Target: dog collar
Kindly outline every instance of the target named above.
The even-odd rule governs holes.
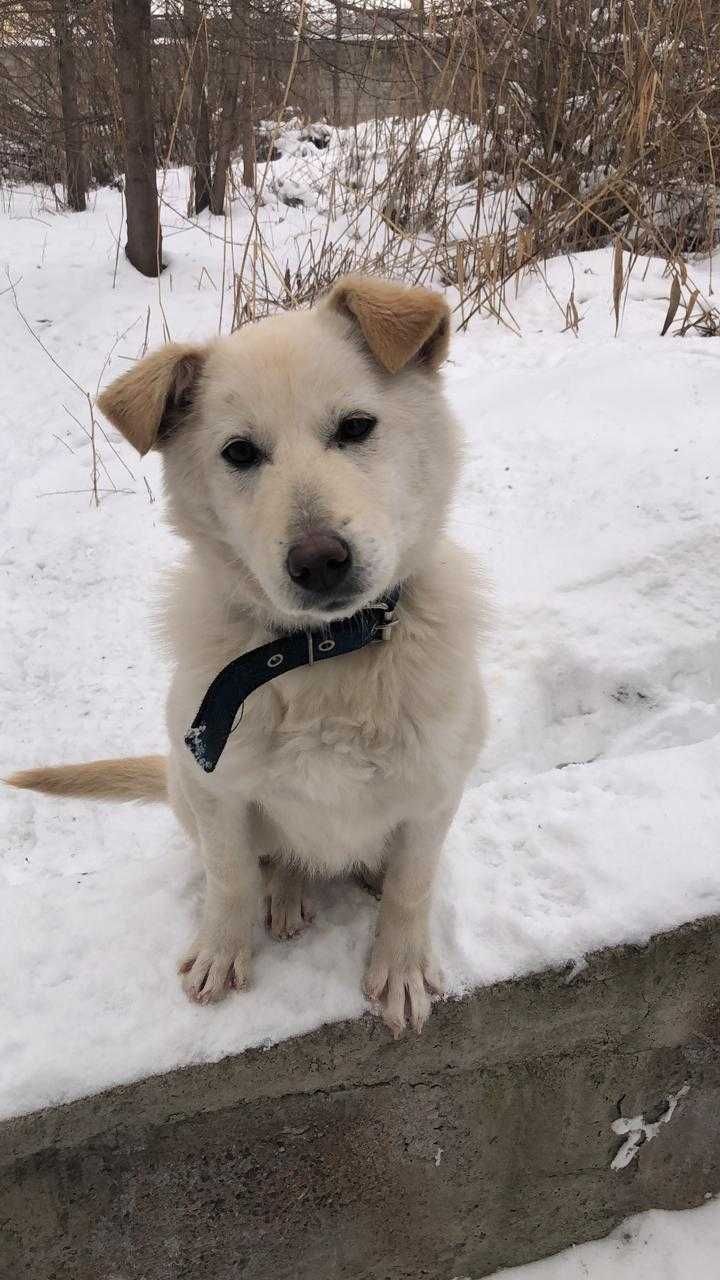
[[[370,644],[389,640],[396,621],[394,613],[400,594],[399,585],[380,600],[349,618],[335,621],[317,630],[295,632],[247,652],[229,663],[215,678],[207,690],[194,721],[185,736],[185,743],[202,769],[209,773],[215,769],[232,730],[237,714],[250,694],[263,685],[290,670],[357,651]]]

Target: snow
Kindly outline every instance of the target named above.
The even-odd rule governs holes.
[[[695,1209],[682,1211],[652,1211],[627,1219],[603,1240],[574,1247],[550,1258],[520,1267],[501,1270],[487,1280],[689,1280],[717,1280],[720,1251],[720,1200]]]
[[[662,262],[640,260],[632,273],[620,335],[614,338],[610,253],[600,251],[550,263],[507,297],[515,325],[477,318],[457,339],[444,377],[467,434],[466,468],[453,520],[456,534],[480,553],[493,589],[494,625],[483,657],[493,714],[492,732],[447,844],[437,892],[436,933],[443,965],[453,993],[550,965],[582,967],[586,953],[607,944],[644,941],[654,932],[720,909],[720,710],[720,536],[717,529],[720,447],[716,424],[720,346],[700,335],[658,337],[670,293]],[[172,170],[165,180],[164,240],[168,268],[159,282],[141,279],[117,251],[122,199],[116,190],[100,191],[87,215],[63,215],[37,191],[6,191],[0,214],[0,328],[5,358],[0,414],[3,528],[0,768],[162,751],[166,662],[153,637],[153,601],[159,576],[179,547],[163,524],[158,459],[139,461],[117,436],[99,437],[101,506],[91,502],[88,391],[123,370],[148,341],[207,336],[231,321],[233,267],[239,267],[251,214],[240,196],[229,220],[185,218],[186,178]],[[209,1061],[366,1011],[360,983],[377,907],[358,887],[333,885],[320,889],[318,922],[294,944],[273,942],[258,923],[253,987],[214,1008],[187,1004],[174,970],[192,933],[202,889],[199,864],[166,810],[63,801],[3,789],[0,918],[0,1117],[28,1111],[180,1065]],[[288,208],[267,183],[258,218],[280,279],[324,233],[327,177],[338,151],[304,144],[270,167],[276,178],[308,195],[306,207]],[[573,283],[581,319],[577,336],[566,328],[564,310]],[[340,246],[354,216],[337,212],[331,235]],[[707,291],[711,264],[696,263],[695,281]]]

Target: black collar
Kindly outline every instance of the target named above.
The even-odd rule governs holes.
[[[295,632],[247,652],[231,662],[217,675],[207,690],[197,714],[185,737],[185,742],[200,766],[207,772],[214,771],[232,730],[236,716],[248,696],[262,685],[289,670],[356,651],[372,643],[389,639],[396,620],[393,615],[401,592],[399,586],[392,589],[384,598],[349,618],[332,622],[319,630]]]

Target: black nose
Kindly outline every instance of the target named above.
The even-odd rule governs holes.
[[[344,540],[334,533],[322,531],[310,531],[291,547],[287,556],[287,570],[292,580],[306,591],[318,594],[324,594],[336,588],[348,574],[352,561],[350,548]]]

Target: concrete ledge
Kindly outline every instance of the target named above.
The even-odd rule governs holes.
[[[208,1066],[182,1070],[0,1125],[0,1278],[6,1280],[409,1280],[478,1276],[605,1234],[621,1217],[650,1207],[687,1208],[720,1189],[720,921],[714,917],[656,937],[645,947],[600,951],[577,976],[551,971],[489,988],[437,1008],[422,1038],[393,1043],[371,1019],[323,1028],[305,1037]],[[610,1165],[625,1139],[611,1129],[620,1114],[657,1122],[682,1086],[689,1086],[671,1118],[622,1170]]]

